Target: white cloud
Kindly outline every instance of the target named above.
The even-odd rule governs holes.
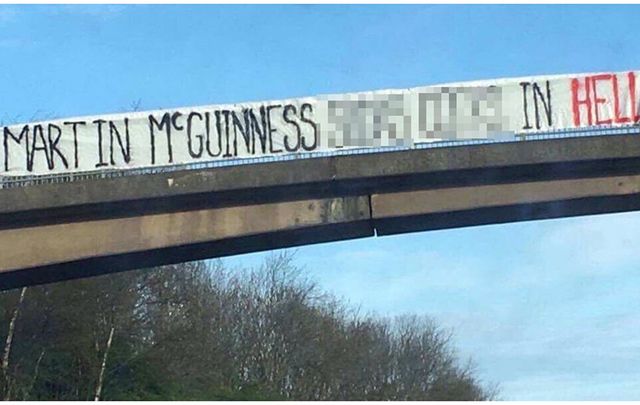
[[[592,277],[614,277],[629,269],[628,267],[639,263],[640,253],[636,246],[640,237],[640,213],[623,213],[543,221],[535,227],[541,231],[526,240],[526,246],[519,255],[519,261],[513,265],[512,271],[505,275],[505,282],[511,289],[526,288],[538,288],[569,283],[578,288],[581,282],[587,282]]]
[[[640,239],[640,216],[636,213],[626,213],[624,214],[600,215],[562,221],[559,221],[552,231],[543,237],[539,244],[535,248],[533,253],[542,256],[551,254],[556,257],[570,258],[575,265],[600,272],[608,272],[608,268],[613,268],[632,263],[636,263],[640,256],[637,246]]]
[[[342,297],[347,297],[350,301],[364,304],[368,308],[382,314],[423,311],[425,305],[434,300],[436,295],[465,294],[468,290],[486,288],[490,283],[486,278],[487,272],[478,271],[480,264],[467,257],[445,257],[441,253],[430,250],[412,250],[410,246],[391,251],[384,249],[386,241],[370,239],[369,246],[340,249],[334,255],[327,257],[305,257],[305,263],[310,270],[314,270],[314,277],[321,281],[323,287]]]
[[[578,376],[574,374],[558,373],[539,376],[523,377],[500,384],[502,398],[510,400],[536,400],[540,401],[551,400],[555,401],[568,400],[638,400],[637,382],[640,377],[640,373],[633,375],[612,373],[588,376]]]

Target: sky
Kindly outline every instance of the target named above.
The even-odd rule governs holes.
[[[292,6],[126,6],[24,6],[0,5],[0,122],[8,123],[39,119],[129,111],[135,106],[151,109],[264,100],[517,76],[640,69],[640,45],[634,31],[640,11],[638,6]],[[640,265],[635,241],[640,235],[640,213],[623,213],[417,233],[307,246],[297,249],[296,260],[320,286],[365,311],[384,316],[411,313],[431,316],[454,332],[454,341],[462,359],[472,358],[483,381],[498,383],[502,400],[589,400],[612,399],[640,400]],[[224,259],[230,266],[255,266],[269,253],[257,253]]]

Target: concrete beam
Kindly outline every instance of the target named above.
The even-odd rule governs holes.
[[[592,177],[640,173],[640,135],[609,136],[570,138],[450,147],[327,157],[257,164],[79,181],[0,190],[0,228],[18,227],[32,225],[194,209],[266,203],[296,199],[305,199],[392,192],[422,189],[566,178]]]
[[[143,267],[300,245],[372,236],[398,233],[580,215],[640,210],[640,175],[630,175],[443,188],[339,198],[317,199],[146,215],[0,230],[0,289],[82,277]]]
[[[187,256],[189,260],[206,257],[220,257],[228,254],[357,237],[372,236],[373,230],[368,222],[370,210],[368,197],[346,197],[342,198],[306,200],[267,204],[202,210],[40,226],[0,231],[0,289],[90,275],[102,272],[113,272],[148,265],[164,264],[183,260],[186,256],[174,253],[170,250],[197,246],[200,250],[199,256],[192,250]]]
[[[493,144],[334,157],[83,181],[0,190],[0,289],[87,276],[142,267],[306,244],[370,236],[376,231],[380,235],[406,232],[589,214],[640,210],[640,135],[621,135]]]
[[[378,235],[386,235],[407,232],[529,220],[639,210],[640,206],[640,175],[516,183],[441,189],[382,194],[376,194],[371,197],[372,219]]]

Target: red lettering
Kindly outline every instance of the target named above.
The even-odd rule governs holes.
[[[625,123],[631,121],[631,117],[622,116],[620,110],[619,88],[617,76],[614,75],[612,79],[613,84],[614,104],[614,121],[617,123]],[[631,84],[631,82],[628,83]]]
[[[591,80],[593,95],[593,107],[595,115],[595,125],[610,125],[612,122],[611,118],[607,119],[600,120],[600,116],[598,106],[601,104],[606,104],[607,99],[603,98],[599,98],[597,92],[597,85],[599,81],[611,81],[614,75],[610,74],[603,74],[599,75],[593,76],[592,75]]]
[[[591,105],[590,92],[590,77],[585,77],[584,81],[584,99],[579,99],[578,95],[580,88],[580,84],[579,80],[574,78],[571,83],[572,96],[573,112],[574,126],[578,127],[581,126],[580,111],[580,106],[583,105],[586,107],[587,115],[587,119],[588,125],[592,125]]]
[[[586,124],[590,126],[593,125],[609,125],[613,123],[620,124],[633,122],[636,123],[640,122],[640,111],[638,111],[636,88],[636,74],[632,71],[627,73],[629,101],[631,105],[630,113],[626,115],[626,107],[624,91],[621,94],[619,80],[615,74],[603,74],[584,77],[584,82],[580,79],[576,78],[572,79],[571,83],[572,99],[572,106],[574,126],[578,127],[584,125],[583,119],[581,115],[581,107],[586,109]],[[603,116],[609,115],[608,109],[602,110],[599,106],[608,104],[610,99],[598,96],[598,87],[604,80],[611,83],[613,99],[613,117],[605,119]],[[601,84],[600,90],[603,89]]]
[[[636,94],[636,85],[635,76],[634,72],[629,72],[628,75],[629,89],[631,108],[631,117],[633,117],[633,121],[636,122],[640,121],[640,117],[637,113]]]

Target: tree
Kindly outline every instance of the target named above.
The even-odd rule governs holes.
[[[23,287],[21,290],[18,301],[16,305],[10,320],[1,363],[0,364],[4,385],[4,392],[5,390],[4,400],[10,400],[12,384],[9,369],[9,364],[10,356],[15,330],[15,325],[28,287]]]
[[[228,269],[220,261],[187,263],[29,288],[28,294],[13,291],[0,294],[0,336],[6,344],[2,363],[3,374],[11,384],[3,384],[1,394],[12,399],[117,400],[157,399],[205,400],[224,399],[374,400],[492,399],[495,391],[482,385],[469,364],[461,365],[452,348],[449,335],[428,318],[412,316],[388,319],[361,314],[323,291],[296,266],[291,254],[273,255],[257,269]]]

